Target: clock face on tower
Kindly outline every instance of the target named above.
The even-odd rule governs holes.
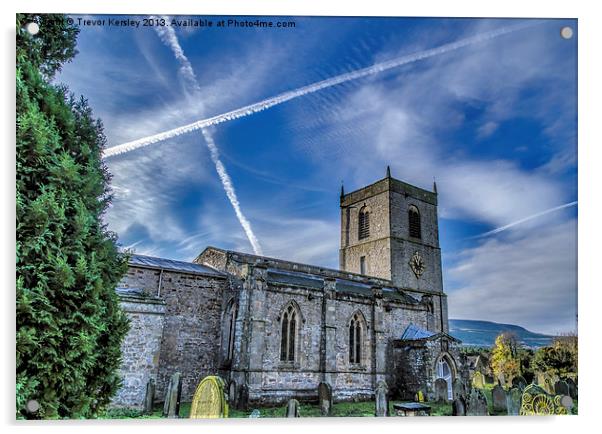
[[[410,260],[409,264],[412,270],[418,279],[422,275],[425,270],[425,264],[424,260],[417,251],[416,251]]]

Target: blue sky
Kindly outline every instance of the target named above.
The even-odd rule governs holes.
[[[249,252],[254,250],[229,200],[206,140],[213,140],[245,217],[265,255],[337,268],[339,236],[339,193],[342,180],[348,192],[384,177],[387,164],[395,177],[430,190],[436,177],[440,202],[439,213],[445,289],[449,297],[450,318],[480,319],[519,324],[536,331],[552,333],[575,330],[577,287],[577,207],[571,206],[547,213],[543,212],[577,200],[577,23],[573,20],[523,20],[273,17],[274,21],[295,21],[294,29],[180,28],[160,31],[150,28],[81,27],[77,56],[57,78],[77,94],[85,95],[104,126],[111,147],[236,109],[321,80],[520,23],[530,24],[526,28],[318,91],[250,115],[176,137],[105,159],[113,177],[114,201],[105,218],[123,246],[146,254],[190,261],[208,245]],[[574,37],[563,40],[559,29],[572,26]],[[507,229],[488,235],[481,234],[509,225]],[[217,23],[221,17],[206,17]]]

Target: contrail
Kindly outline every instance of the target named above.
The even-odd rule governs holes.
[[[549,209],[532,215],[492,230],[476,236],[471,238],[479,238],[499,233],[512,227],[521,224],[525,222],[542,216],[562,209],[571,207],[577,205],[578,201],[575,201],[568,203],[555,207]]]
[[[404,65],[439,55],[471,45],[482,42],[535,25],[542,21],[528,21],[470,37],[419,52],[376,64],[369,67],[346,73],[313,83],[297,89],[286,92],[250,105],[208,118],[197,121],[177,128],[105,149],[103,156],[105,158],[121,154],[203,128],[251,115],[299,97],[303,96],[350,81],[376,74]]]
[[[219,152],[211,134],[206,129],[201,127],[201,131],[210,152],[210,155],[227,196],[244,231],[256,255],[263,255],[261,246],[253,231],[250,223],[243,213],[240,206],[232,181],[219,157]],[[180,65],[180,72],[186,82],[187,87],[192,88],[194,94],[199,92],[200,88],[194,71],[178,40],[176,33],[172,27],[155,27],[158,34],[161,39],[173,52]]]

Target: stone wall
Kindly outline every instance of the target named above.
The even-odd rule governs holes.
[[[121,407],[141,408],[143,406],[147,382],[152,378],[156,381],[158,372],[162,336],[165,317],[165,305],[163,301],[155,298],[129,295],[120,297],[122,309],[126,312],[130,322],[130,328],[122,345],[122,363],[120,369],[120,375],[123,381],[122,386],[111,402],[112,406]]]
[[[119,286],[139,289],[147,296],[157,297],[163,303],[164,315],[160,337],[160,352],[156,374],[156,395],[158,402],[163,400],[170,377],[174,372],[182,373],[182,397],[184,401],[191,399],[200,380],[206,376],[218,373],[222,361],[221,352],[221,325],[224,306],[231,293],[227,277],[184,272],[173,270],[131,266]],[[145,340],[134,329],[127,338]],[[144,394],[144,384],[140,393]]]

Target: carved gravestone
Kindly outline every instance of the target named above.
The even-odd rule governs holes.
[[[155,393],[155,382],[152,377],[147,383],[145,396],[143,413],[149,415],[153,413],[153,409]]]
[[[375,392],[375,407],[376,405],[375,414],[376,417],[385,417],[389,415],[388,387],[385,381],[377,381],[377,386]]]
[[[228,406],[224,390],[225,384],[221,378],[216,376],[207,376],[198,385],[193,398],[190,411],[190,418],[221,418],[228,417]]]
[[[576,384],[574,380],[570,378],[569,377],[566,381],[569,391],[569,395],[572,399],[576,399],[577,397],[577,389]]]
[[[181,379],[181,375],[178,371],[171,376],[168,386],[165,399],[163,413],[163,417],[178,418],[179,416],[181,393],[182,383]]]
[[[332,388],[329,383],[321,382],[318,387],[318,394],[320,411],[322,416],[329,416],[332,410],[333,401],[332,400]]]
[[[452,385],[453,393],[453,398],[456,399],[461,397],[465,399],[466,397],[466,388],[464,384],[459,378],[455,378],[453,381]]]
[[[507,408],[506,393],[501,385],[497,385],[492,389],[492,393],[493,409],[496,411],[500,411],[507,412]]]
[[[568,414],[568,411],[566,407],[562,402],[563,396],[550,394],[546,392],[543,388],[535,384],[531,384],[526,387],[521,396],[521,405],[519,413],[521,415],[549,415]]]
[[[486,397],[480,389],[472,389],[470,393],[467,402],[466,416],[488,416],[488,410]]]
[[[452,415],[455,416],[466,416],[466,402],[464,397],[463,396],[459,396],[454,398],[452,405]]]
[[[296,418],[300,417],[299,410],[299,402],[295,399],[290,399],[288,402],[286,416],[288,418]]]
[[[485,383],[483,374],[482,374],[478,371],[473,374],[472,382],[472,386],[475,388],[481,389],[484,387],[484,383]]]
[[[515,416],[519,415],[519,412],[521,404],[521,400],[522,390],[517,387],[513,387],[508,393],[506,398],[507,412],[508,415]]]
[[[554,390],[556,395],[563,395],[570,396],[568,383],[564,380],[560,380],[556,382],[554,386]]]
[[[434,386],[435,392],[435,401],[442,402],[446,402],[448,399],[448,386],[447,381],[441,378],[438,378],[435,382]]]
[[[513,388],[515,387],[521,390],[523,390],[527,385],[525,378],[519,375],[519,376],[513,378],[512,382],[512,386]]]

